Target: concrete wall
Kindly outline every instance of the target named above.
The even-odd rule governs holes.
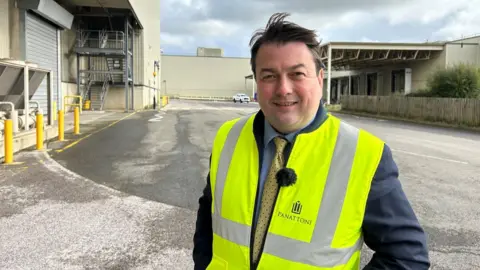
[[[9,0],[9,24],[7,24],[9,27],[10,58],[20,60],[25,60],[26,55],[25,54],[25,50],[26,46],[25,41],[25,17],[24,12],[20,12],[20,11],[15,5],[15,0]],[[1,1],[5,0],[0,0]]]
[[[445,50],[437,53],[432,53],[432,58],[427,61],[420,61],[416,62],[411,66],[412,70],[412,92],[425,89],[427,87],[427,83],[430,76],[436,71],[441,69],[445,69],[446,53]]]
[[[446,44],[446,66],[450,67],[457,64],[462,63],[478,66],[480,65],[480,37],[473,37],[475,38],[470,38],[462,40],[450,42],[451,43]]]
[[[60,40],[61,58],[61,78],[62,82],[69,83],[76,83],[77,75],[77,62],[76,55],[74,50],[76,42],[76,31],[77,29],[75,25],[74,25],[71,30],[65,30],[61,31],[60,36],[61,42]],[[85,68],[88,61],[84,60],[81,63],[81,68]]]
[[[104,105],[104,110],[124,110],[125,106],[125,89],[122,87],[110,87],[107,94],[107,98]],[[155,91],[149,88],[140,86],[136,86],[134,90],[134,105],[135,109],[143,109],[150,108],[153,103],[153,95]],[[157,105],[158,103],[158,97],[157,99]]]
[[[166,91],[169,96],[175,95],[188,96],[205,96],[228,97],[232,96],[237,93],[244,93],[252,97],[252,80],[247,80],[247,85],[245,85],[245,76],[250,75],[251,71],[249,62],[249,58],[206,57],[186,56],[178,56],[162,55],[161,77],[165,81],[162,86]]]
[[[10,14],[9,5],[9,0],[0,0],[0,25],[3,27],[0,27],[0,59],[3,58],[9,58],[10,56],[10,35],[9,31],[10,27],[9,28],[10,23],[10,19],[9,12]]]
[[[0,58],[7,58],[21,60],[25,60],[25,43],[24,30],[25,18],[21,14],[18,9],[15,5],[15,0],[0,0]]]
[[[147,5],[144,0],[129,0],[142,25],[144,28],[139,40],[135,45],[137,46],[136,50],[139,52],[138,56],[141,61],[136,60],[143,66],[141,73],[142,80],[135,83],[155,88],[160,88],[161,77],[158,71],[156,77],[153,76],[154,68],[154,62],[161,60],[160,28],[160,1],[149,1]],[[138,51],[139,47],[144,51]]]

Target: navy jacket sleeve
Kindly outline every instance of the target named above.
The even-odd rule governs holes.
[[[371,189],[367,203],[363,226],[364,238],[365,244],[375,252],[371,260],[364,270],[394,269],[417,270],[429,269],[430,265],[425,232],[419,223],[415,214],[403,190],[399,178],[399,172],[389,147],[385,145],[382,157],[372,183]]]
[[[193,240],[194,243],[193,252],[194,270],[205,270],[209,264],[212,258],[212,254],[213,234],[212,225],[211,208],[212,200],[210,182],[210,174],[208,174],[207,179],[207,183],[199,200],[199,207],[197,213],[196,227]]]

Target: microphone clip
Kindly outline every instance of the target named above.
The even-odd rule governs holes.
[[[281,168],[276,174],[276,179],[279,186],[290,186],[295,184],[297,179],[297,176],[294,170],[290,168]]]

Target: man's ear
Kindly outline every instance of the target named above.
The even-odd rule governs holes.
[[[318,81],[321,87],[322,86],[323,88],[324,76],[324,70],[323,68],[319,70],[317,77]]]

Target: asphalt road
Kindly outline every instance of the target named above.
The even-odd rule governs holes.
[[[383,139],[391,147],[400,172],[400,179],[422,225],[427,232],[432,263],[432,269],[480,269],[480,134],[476,133],[414,124],[337,114],[342,119],[356,126],[367,130]]]
[[[258,110],[257,104],[234,104],[230,102],[172,101],[165,110],[138,112],[118,122],[120,115],[104,119],[92,125],[91,130],[102,129],[61,152],[49,151],[53,159],[25,156],[25,160],[37,158],[37,162],[27,170],[0,171],[0,206],[10,211],[0,213],[0,255],[7,259],[0,260],[0,268],[22,265],[24,270],[32,263],[30,254],[42,250],[37,256],[46,258],[45,268],[79,269],[86,266],[108,268],[126,265],[136,269],[191,269],[191,249],[197,203],[205,183],[211,146],[217,128],[225,121]],[[421,222],[428,234],[432,269],[480,269],[480,139],[480,135],[468,132],[337,114],[344,120],[369,131],[385,140],[393,150],[394,157],[400,170],[401,182]],[[363,265],[372,254],[366,247]],[[54,173],[60,174],[62,179],[52,181]],[[48,168],[48,173],[40,174],[41,166]],[[9,249],[16,246],[17,255],[12,255]],[[50,147],[62,150],[65,145],[52,145]],[[51,247],[49,253],[41,248]],[[75,224],[66,226],[69,219]],[[31,225],[23,225],[29,219]],[[79,238],[75,245],[69,244]]]

